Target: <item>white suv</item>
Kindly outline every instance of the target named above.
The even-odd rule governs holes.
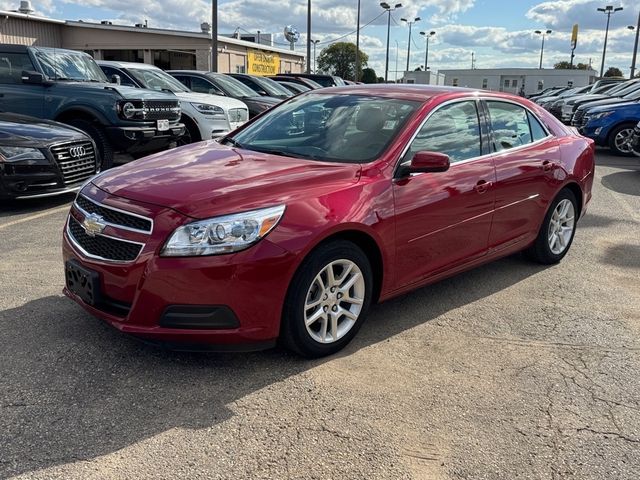
[[[122,85],[144,88],[160,91],[171,92],[179,98],[182,111],[182,121],[186,127],[186,132],[180,143],[188,143],[221,137],[245,123],[249,117],[247,106],[239,100],[223,96],[193,92],[188,89],[180,82],[156,66],[142,63],[107,61],[96,61],[108,78],[118,74]]]

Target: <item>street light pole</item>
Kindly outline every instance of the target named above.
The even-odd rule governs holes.
[[[354,78],[355,82],[358,82],[360,61],[359,54],[360,29],[360,20],[361,0],[358,0],[357,5],[357,17],[356,38],[356,42],[355,65],[355,74]]]
[[[316,64],[316,47],[317,43],[321,40],[318,39],[316,40],[311,40],[311,41],[313,44],[313,72],[314,74],[317,73]]]
[[[218,31],[217,18],[217,0],[212,0],[211,23],[211,72],[218,72],[218,57],[217,53],[218,48],[217,43],[217,35]]]
[[[623,7],[618,7],[614,8],[613,6],[609,5],[603,8],[597,8],[597,11],[603,12],[607,16],[607,20],[605,33],[605,37],[603,51],[601,67],[600,74],[601,79],[604,74],[605,61],[607,44],[608,37],[608,33],[610,21],[610,16],[614,13],[623,10]]]
[[[635,73],[636,63],[640,33],[640,12],[639,12],[637,24],[635,27],[629,25],[628,28],[635,31],[635,40],[632,61],[630,78],[634,78]]]
[[[550,34],[551,32],[552,34],[552,30],[540,31],[542,30],[536,30],[535,33],[539,35],[542,35],[542,43],[540,55],[539,69],[542,69],[544,48],[545,36]]]
[[[386,50],[385,71],[385,83],[389,82],[388,81],[389,59],[389,53],[390,31],[390,17],[392,11],[402,7],[401,3],[396,4],[393,8],[386,2],[381,2],[380,6],[388,12],[388,17],[387,40]]]
[[[308,0],[307,23],[307,58],[306,73],[309,74],[311,73],[311,15],[311,0]]]
[[[394,40],[396,44],[396,51],[395,64],[395,68],[394,72],[395,72],[394,78],[394,82],[397,83],[398,77],[397,79],[398,69],[398,58],[399,48],[399,44],[397,40]]]
[[[412,25],[417,22],[420,21],[420,17],[416,17],[413,21],[409,21],[405,18],[401,18],[401,21],[403,21],[408,24],[409,28],[409,34],[408,45],[407,58],[406,71],[409,71],[410,59],[411,37]]]
[[[429,41],[430,37],[434,36],[436,33],[435,31],[431,31],[427,33],[428,32],[421,31],[420,34],[426,37],[426,43],[425,64],[425,71],[429,70],[428,69],[428,65],[429,47]]]

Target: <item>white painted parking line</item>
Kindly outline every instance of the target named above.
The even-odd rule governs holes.
[[[50,215],[56,213],[63,211],[68,211],[70,207],[68,204],[64,206],[60,207],[49,210],[13,221],[2,224],[0,224],[0,230],[8,227],[27,222]]]

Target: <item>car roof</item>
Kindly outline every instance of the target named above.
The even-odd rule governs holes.
[[[101,66],[107,66],[125,68],[134,68],[156,70],[160,69],[154,65],[144,63],[134,62],[111,61],[97,60],[96,63]]]
[[[363,84],[361,85],[350,85],[329,87],[313,91],[319,94],[332,93],[347,93],[365,95],[372,95],[423,101],[428,98],[446,95],[463,96],[480,92],[474,89],[459,87],[410,84]],[[505,98],[510,95],[502,94]],[[490,94],[490,92],[482,92]]]
[[[204,70],[196,70],[176,69],[170,69],[172,70],[167,70],[167,73],[180,73],[197,75],[201,75],[205,76],[210,73],[215,75],[217,73],[213,72],[209,72]]]

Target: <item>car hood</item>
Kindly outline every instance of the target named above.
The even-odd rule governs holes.
[[[593,101],[601,99],[611,98],[605,95],[595,94],[582,94],[584,95],[579,95],[567,98],[565,103],[570,105],[574,104],[578,102],[589,101]]]
[[[239,100],[224,96],[192,92],[179,92],[174,95],[182,101],[193,103],[203,103],[218,106],[225,109],[240,108],[247,108],[245,104]]]
[[[361,167],[357,164],[330,163],[266,154],[225,146],[213,141],[194,144],[164,152],[107,171],[93,181],[97,187],[111,194],[142,202],[150,203],[170,208],[193,218],[205,218],[280,204],[285,204],[296,198],[311,196],[313,192],[332,191],[359,180]]]
[[[629,101],[618,97],[619,98],[609,98],[595,101],[582,104],[578,107],[584,110],[606,105],[612,105],[624,103],[629,103]]]
[[[84,140],[88,140],[87,136],[74,128],[66,126],[56,122],[39,119],[27,116],[7,113],[0,113],[0,144],[7,146],[22,146],[40,148],[50,146],[51,144],[70,141]]]
[[[125,99],[132,100],[176,100],[173,94],[146,89],[115,84],[111,83],[85,82],[78,81],[70,82],[58,82],[54,88],[61,88],[70,87],[76,89],[89,89],[94,91],[111,92],[115,92]]]
[[[588,107],[589,112],[597,113],[605,111],[609,111],[627,107],[636,107],[640,105],[637,101],[619,101],[614,103],[606,104],[599,103],[598,105],[590,106]]]

